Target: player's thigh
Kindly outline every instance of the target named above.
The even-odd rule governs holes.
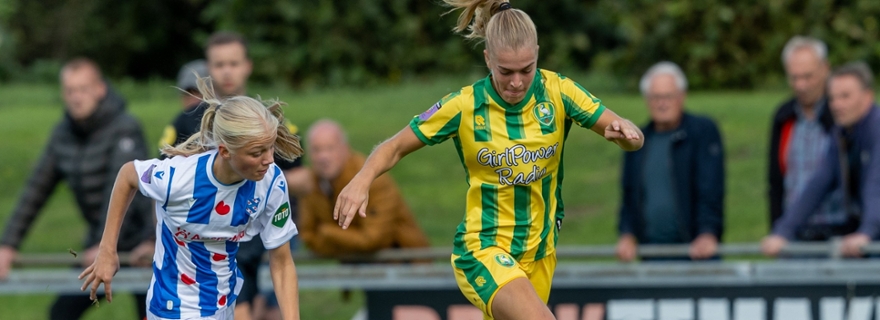
[[[547,306],[545,301],[540,298],[529,280],[525,278],[516,278],[502,286],[499,289],[491,304],[492,314],[496,320],[555,320],[555,318]]]
[[[518,278],[527,279],[527,275],[511,256],[499,248],[492,247],[477,251],[467,253],[461,256],[452,255],[452,263],[457,283],[461,291],[469,301],[483,312],[486,319],[492,319],[492,302],[498,290],[509,282]]]
[[[233,309],[234,315],[234,320],[250,320],[252,311],[251,304],[248,302],[244,302],[242,303],[237,303]]]

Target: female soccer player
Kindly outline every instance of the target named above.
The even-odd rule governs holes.
[[[471,302],[483,311],[485,319],[554,319],[546,305],[556,261],[555,252],[558,225],[564,215],[560,188],[563,178],[562,154],[565,140],[572,123],[590,129],[628,151],[640,149],[644,140],[641,131],[631,122],[621,118],[603,106],[600,101],[575,82],[557,73],[537,68],[538,47],[535,26],[526,12],[512,8],[506,0],[444,0],[453,10],[462,9],[456,32],[471,31],[464,37],[485,41],[484,59],[491,72],[488,77],[448,95],[410,122],[408,126],[376,148],[362,169],[340,193],[334,213],[341,226],[346,228],[356,214],[365,215],[369,187],[374,179],[391,168],[404,156],[426,145],[434,145],[452,138],[464,167],[468,184],[466,215],[456,232],[451,260],[460,289]]]
[[[235,301],[242,284],[241,274],[236,265],[236,255],[240,242],[249,240],[258,233],[270,254],[270,271],[284,319],[299,319],[297,276],[287,242],[298,232],[291,218],[287,186],[281,170],[273,162],[273,152],[290,161],[302,154],[298,138],[285,127],[281,102],[271,101],[268,107],[258,100],[244,96],[231,97],[221,102],[216,97],[209,78],[201,78],[198,87],[210,106],[203,115],[200,131],[176,147],[166,147],[162,151],[173,159],[128,162],[120,169],[110,201],[105,229],[96,261],[79,276],[84,280],[82,291],[91,286],[90,298],[94,301],[99,285],[103,282],[108,302],[112,302],[111,280],[119,268],[116,243],[124,213],[136,190],[155,200],[158,221],[152,280],[147,296],[148,319],[232,319]]]

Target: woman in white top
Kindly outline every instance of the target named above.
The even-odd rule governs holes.
[[[178,146],[166,146],[161,152],[173,157],[165,160],[153,159],[126,163],[119,171],[110,201],[105,229],[96,261],[79,276],[84,282],[82,290],[91,287],[90,296],[94,301],[99,285],[103,282],[108,302],[112,300],[111,280],[119,268],[116,244],[123,216],[136,190],[155,200],[157,221],[153,274],[147,298],[148,319],[232,319],[234,304],[243,280],[235,262],[239,242],[248,241],[258,233],[269,252],[271,275],[284,319],[299,319],[297,280],[295,268],[287,243],[298,232],[291,218],[287,186],[282,172],[273,162],[273,153],[292,161],[302,153],[298,137],[290,133],[284,123],[282,103],[277,101],[267,103],[245,96],[230,97],[222,102],[216,98],[208,77],[199,80],[199,88],[209,106],[203,117],[200,131]]]

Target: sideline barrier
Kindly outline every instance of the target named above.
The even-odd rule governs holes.
[[[786,249],[787,254],[816,254],[834,259],[793,260],[684,262],[662,262],[627,264],[604,262],[562,261],[557,268],[549,305],[559,320],[687,319],[747,320],[810,319],[815,320],[880,319],[880,260],[860,260],[840,259],[832,243],[793,244]],[[433,249],[420,252],[418,256],[405,251],[384,251],[375,257],[391,260],[432,258],[443,262],[410,265],[398,264],[370,264],[350,265],[328,264],[301,255],[297,256],[299,283],[301,289],[361,289],[365,291],[369,319],[417,320],[468,319],[480,314],[459,292],[448,262],[450,252]],[[7,282],[0,283],[0,295],[79,292],[78,268],[49,269],[14,269]],[[150,270],[125,268],[118,273],[113,283],[114,292],[131,291],[144,292],[149,284]],[[596,247],[559,247],[560,259],[606,258],[614,255],[612,246]],[[643,246],[641,254],[659,256],[686,253],[688,246]],[[723,245],[720,251],[726,255],[758,255],[758,244]],[[271,280],[266,267],[259,280],[265,288],[271,288]],[[873,245],[864,249],[870,253],[880,252]]]
[[[432,260],[448,262],[452,249],[448,247],[433,247],[422,249],[386,249],[370,255],[354,255],[348,256],[349,260],[355,260],[365,262],[376,262],[418,260]],[[826,242],[810,242],[790,243],[782,250],[781,255],[807,255],[832,259],[840,259],[839,238]],[[38,267],[79,265],[82,257],[66,253],[42,253],[20,254],[15,261],[15,265],[21,267]],[[607,245],[596,245],[592,246],[560,246],[556,249],[558,259],[606,259],[615,257],[615,247]],[[655,258],[668,257],[682,257],[688,255],[689,245],[641,245],[638,249],[638,256]],[[741,243],[737,244],[719,244],[718,254],[725,257],[746,256],[761,256],[760,244],[754,243]],[[319,257],[307,252],[295,252],[293,255],[296,262],[308,263],[313,262],[329,262],[336,261]],[[880,243],[873,243],[863,248],[863,252],[870,255],[880,255]],[[119,255],[121,261],[128,261],[128,256],[124,253]]]

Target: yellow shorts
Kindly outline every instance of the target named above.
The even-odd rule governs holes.
[[[539,297],[546,303],[549,297],[552,279],[557,261],[554,253],[537,261],[521,263],[517,261],[506,251],[498,247],[490,247],[477,251],[469,252],[464,255],[452,255],[451,260],[458,286],[467,299],[484,312],[484,319],[493,319],[491,307],[495,295],[500,288],[516,278],[527,278],[535,289]]]

